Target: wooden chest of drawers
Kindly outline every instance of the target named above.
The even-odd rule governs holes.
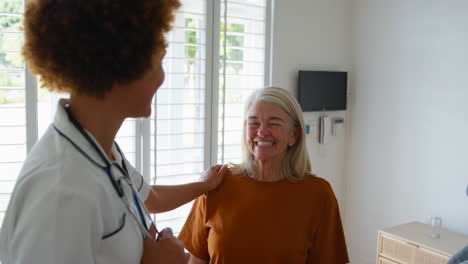
[[[380,230],[378,236],[378,251],[377,264],[446,264],[451,256],[468,244],[468,236],[452,232],[442,229],[440,238],[432,238],[430,232],[430,227],[425,224],[417,222],[412,222],[405,224]]]

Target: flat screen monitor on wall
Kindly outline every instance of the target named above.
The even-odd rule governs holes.
[[[313,111],[325,111],[346,110],[347,88],[347,72],[325,71],[299,71],[299,79],[298,100],[301,107],[304,112]]]

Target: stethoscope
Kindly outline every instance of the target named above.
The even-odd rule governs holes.
[[[70,111],[69,105],[65,106],[65,110],[71,122],[74,126],[93,148],[106,165],[104,167],[94,160],[87,154],[73,141],[63,133],[54,125],[55,130],[63,137],[69,141],[77,150],[79,152],[88,159],[91,163],[105,171],[113,187],[129,212],[132,217],[138,224],[139,229],[143,234],[143,238],[146,236],[154,240],[157,240],[159,233],[153,220],[144,203],[141,199],[129,175],[124,156],[118,144],[115,142],[117,149],[122,158],[122,166],[118,163],[114,161],[110,161],[95,142],[72,115]],[[123,183],[125,183],[131,190],[135,207],[132,207],[124,192]],[[116,167],[123,175],[119,178],[114,178],[111,170],[112,166]],[[156,237],[152,236],[149,230],[152,228],[156,231]],[[150,220],[150,224],[148,229],[146,222],[146,218]],[[134,211],[136,206],[137,212]],[[138,219],[137,214],[138,214],[140,219]]]

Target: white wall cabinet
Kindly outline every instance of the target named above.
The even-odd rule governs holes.
[[[468,244],[468,236],[452,232],[442,229],[440,233],[440,238],[432,238],[429,225],[418,222],[413,222],[379,230],[378,235],[378,243],[377,264],[446,264],[451,256]]]

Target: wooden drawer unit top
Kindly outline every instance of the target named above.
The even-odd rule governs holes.
[[[425,224],[417,222],[410,223],[384,229],[379,231],[378,242],[378,251],[377,264],[445,264],[451,256],[460,250],[466,245],[468,245],[468,236],[444,230],[441,231],[440,238],[432,238],[430,234],[430,227]]]

